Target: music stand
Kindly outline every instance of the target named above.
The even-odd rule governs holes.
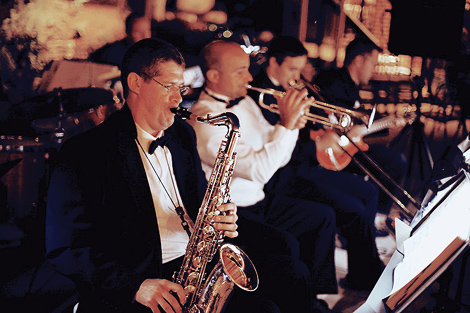
[[[466,229],[468,234],[468,219],[461,219],[462,223],[458,223],[455,229],[450,230],[448,226],[453,226],[452,218],[455,214],[459,214],[468,208],[460,205],[466,196],[467,190],[457,190],[469,183],[461,171],[452,185],[441,191],[440,196],[424,216],[420,214],[415,215],[411,226],[399,222],[396,229],[401,231],[397,233],[397,248],[367,300],[355,313],[375,313],[390,312],[399,313],[406,309],[416,298],[445,272],[457,257],[465,252],[468,247],[468,236],[457,241],[462,242],[461,246],[454,243],[453,236],[459,234],[459,230]],[[423,257],[423,251],[415,251],[419,243],[421,250],[432,249],[436,248],[435,253],[429,254],[430,265],[425,262],[419,265],[418,272],[414,267],[415,261]],[[414,265],[409,268],[410,272],[394,270],[407,257],[411,257],[405,265],[400,266],[407,268],[411,264]],[[392,293],[393,285],[398,281],[399,299],[395,298],[389,305],[388,299],[397,293]],[[411,249],[405,251],[404,241],[410,239],[415,243],[410,245]],[[449,300],[443,294],[439,294],[440,299],[436,303]],[[442,243],[438,243],[437,238],[443,238]],[[406,279],[397,279],[397,274]],[[417,233],[418,228],[422,233]]]
[[[418,151],[418,160],[421,179],[424,179],[424,154],[426,155],[426,159],[431,169],[433,168],[433,161],[425,134],[424,129],[424,125],[421,119],[422,89],[424,86],[424,79],[419,76],[414,76],[413,81],[417,87],[416,110],[416,117],[412,123],[406,125],[400,132],[391,142],[392,147],[406,134],[411,135],[410,152],[408,159],[408,163],[407,176],[410,177],[413,166],[413,162],[415,158],[415,151]]]

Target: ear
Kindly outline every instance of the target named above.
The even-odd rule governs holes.
[[[220,73],[215,69],[209,69],[206,73],[207,80],[212,83],[217,83],[219,81]]]
[[[139,94],[143,82],[143,78],[134,72],[132,72],[128,75],[127,79],[128,87],[129,87],[129,91],[131,91],[137,94]]]
[[[360,68],[364,65],[365,57],[364,55],[360,54],[361,55],[357,55],[354,59],[353,62],[355,63],[356,67]]]
[[[271,56],[273,57],[270,57],[268,63],[269,61],[269,66],[272,67],[278,67],[279,65],[275,57]]]

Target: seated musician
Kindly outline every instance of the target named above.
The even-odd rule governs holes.
[[[191,109],[196,115],[216,114],[224,112],[233,112],[240,120],[240,137],[237,148],[237,159],[230,188],[232,198],[238,206],[240,236],[235,240],[242,246],[249,245],[247,252],[259,269],[260,281],[260,291],[269,294],[281,312],[319,312],[328,311],[326,303],[323,307],[316,298],[317,293],[337,293],[334,263],[334,241],[335,223],[333,209],[325,204],[283,195],[265,194],[264,186],[276,171],[289,161],[297,140],[299,129],[303,127],[306,121],[302,114],[312,101],[306,98],[307,90],[289,90],[287,96],[281,99],[281,117],[279,123],[271,125],[265,120],[255,102],[247,94],[246,86],[252,79],[249,69],[250,58],[236,42],[217,40],[206,45],[203,51],[202,68],[206,83],[205,89],[201,93],[197,102]],[[295,239],[291,245],[293,261],[275,274],[266,270],[274,260],[260,251],[250,250],[250,243],[260,237],[264,239],[264,249],[275,251],[280,249],[278,241],[265,233],[272,229],[286,233]],[[207,176],[217,154],[217,144],[215,139],[224,135],[226,130],[205,125],[192,123],[197,135],[198,150]],[[308,289],[298,284],[292,283],[292,279],[304,273],[294,270],[299,261],[304,265],[299,268],[307,270],[309,282]],[[259,222],[262,226],[260,230],[247,229],[247,225],[254,221]],[[295,289],[285,288],[280,292],[279,286],[293,286]],[[290,275],[282,275],[287,271],[292,271]]]
[[[206,181],[196,148],[195,135],[192,127],[171,112],[182,101],[184,60],[178,49],[163,41],[154,39],[144,39],[131,46],[124,57],[121,74],[127,103],[100,125],[64,142],[51,177],[48,194],[46,226],[46,256],[59,272],[71,279],[75,284],[79,299],[78,312],[183,312],[178,299],[184,299],[185,293],[182,286],[172,281],[172,275],[180,267],[189,239],[187,229],[192,228],[205,192]],[[218,210],[228,213],[215,217],[215,227],[229,237],[237,237],[237,206],[233,203],[219,205]],[[151,145],[157,138],[168,138],[162,145]]]
[[[369,39],[364,37],[359,36],[349,43],[346,49],[344,64],[343,68],[321,71],[314,79],[314,84],[318,87],[322,96],[328,103],[350,109],[363,109],[359,92],[361,87],[369,84],[374,72],[378,59],[378,55],[382,50]],[[375,143],[368,146],[367,155],[379,165],[387,173],[391,176],[395,182],[399,183],[404,174],[406,165],[406,161],[402,153],[379,143]],[[379,212],[389,215],[392,204],[392,199],[381,189],[379,189]],[[359,152],[353,156],[362,164],[368,166],[369,171],[380,178],[379,172],[367,162]],[[361,175],[365,174],[354,162],[350,162],[344,170]],[[382,180],[386,188],[392,192],[397,188],[387,180]],[[352,133],[350,139],[355,135]]]
[[[309,122],[305,128],[301,129],[296,148],[288,165],[277,172],[266,188],[266,192],[276,194],[284,192],[291,196],[317,201],[333,207],[336,213],[336,222],[341,234],[347,239],[348,273],[344,282],[344,287],[371,290],[381,273],[383,266],[378,254],[375,239],[375,232],[374,221],[377,210],[378,193],[377,189],[371,182],[365,181],[363,177],[344,171],[332,171],[320,166],[316,157],[316,152],[320,145],[327,141],[325,137],[320,142],[311,139],[310,130],[314,127],[318,128],[319,124],[314,124]],[[301,72],[307,61],[307,51],[299,40],[290,36],[278,36],[273,39],[267,53],[267,64],[253,80],[252,85],[261,88],[269,88],[284,92],[290,89],[290,81],[299,82]],[[276,125],[280,119],[280,115],[261,106],[264,117],[272,125]],[[324,134],[336,141],[339,137],[335,132],[331,131]],[[249,93],[254,99],[259,101],[259,92],[250,89]],[[276,99],[265,95],[264,104],[272,104]],[[339,149],[336,145],[332,149]]]

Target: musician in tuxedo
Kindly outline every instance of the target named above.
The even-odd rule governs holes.
[[[124,56],[121,75],[127,104],[97,127],[69,139],[62,146],[51,176],[48,196],[46,226],[46,257],[58,271],[71,279],[75,284],[79,299],[78,312],[183,312],[177,299],[184,299],[183,287],[171,281],[172,274],[179,269],[189,238],[186,229],[192,230],[207,184],[196,148],[195,135],[191,126],[169,110],[178,107],[186,88],[183,84],[184,59],[178,50],[170,44],[157,39],[144,39],[131,46]],[[215,217],[215,228],[224,232],[227,238],[237,237],[237,207],[233,202],[218,206],[218,210],[226,213]],[[182,213],[176,214],[179,207]]]
[[[319,88],[319,92],[327,103],[350,109],[361,110],[365,109],[361,103],[360,91],[362,86],[366,86],[370,81],[373,75],[378,60],[378,56],[382,49],[376,45],[368,38],[361,36],[357,36],[354,40],[350,42],[346,48],[344,64],[342,68],[334,68],[320,71],[318,75],[314,77],[313,82]],[[367,155],[379,165],[395,182],[399,183],[405,172],[406,165],[406,161],[402,153],[380,143],[375,143],[368,146]],[[379,189],[379,211],[385,214],[389,214],[393,202],[389,195],[381,189]],[[378,178],[382,177],[379,171],[368,162],[359,152],[354,155],[360,163],[367,167],[372,174]],[[364,171],[357,166],[353,161],[344,170],[364,176]],[[395,186],[387,180],[382,179],[382,182],[386,188],[397,195]],[[361,121],[355,120],[355,124],[361,124]],[[354,138],[354,134],[350,134],[350,138]],[[374,120],[379,119],[378,113]]]
[[[240,236],[235,239],[242,247],[246,246],[255,264],[259,265],[260,282],[260,291],[270,295],[282,312],[325,312],[329,310],[326,304],[322,306],[316,297],[317,293],[337,293],[334,263],[334,237],[335,225],[333,209],[325,204],[298,198],[264,193],[264,186],[278,169],[286,165],[290,158],[298,137],[298,129],[305,125],[304,111],[312,102],[306,98],[306,90],[289,90],[287,96],[281,99],[281,118],[278,124],[271,125],[266,121],[257,105],[247,94],[246,86],[252,79],[249,69],[250,63],[249,55],[235,42],[216,40],[206,45],[202,52],[201,66],[205,79],[205,86],[198,99],[191,109],[197,115],[215,114],[225,112],[233,112],[240,121],[240,138],[237,145],[237,159],[230,188],[232,200],[236,202],[238,207]],[[210,168],[216,156],[216,143],[214,139],[224,135],[225,130],[191,122],[196,132],[198,143],[198,149],[206,176],[210,175]],[[291,259],[281,271],[271,272],[265,270],[269,264],[287,260],[272,259],[261,251],[252,250],[249,243],[262,235],[264,239],[264,249],[279,250],[281,255],[290,255]],[[277,239],[265,235],[268,230],[281,231],[291,238],[290,253],[286,253]],[[301,269],[307,269],[309,288],[302,290],[301,284],[291,284],[295,276],[303,277],[304,273],[295,269],[300,261]],[[247,229],[248,224],[256,221],[262,225],[259,230]],[[278,287],[292,285],[296,287],[287,288],[280,295]],[[292,275],[284,275],[286,271],[291,271]]]
[[[310,131],[323,126],[321,124],[309,122],[300,132],[296,146],[289,163],[278,171],[265,187],[266,193],[273,194],[285,193],[295,197],[317,201],[328,205],[335,209],[336,217],[336,222],[341,234],[347,241],[346,246],[348,257],[348,273],[342,287],[371,290],[383,269],[383,264],[379,257],[375,241],[375,231],[374,220],[377,212],[378,190],[371,182],[365,181],[363,177],[344,171],[334,171],[326,169],[320,165],[316,157],[316,152],[321,143],[311,138]],[[273,39],[267,53],[267,63],[253,81],[252,85],[261,88],[268,88],[284,92],[291,90],[291,82],[301,83],[301,73],[307,62],[308,53],[303,44],[295,37],[279,35]],[[272,125],[276,125],[280,119],[280,115],[260,105],[259,91],[250,90],[248,95],[257,100],[265,119]],[[274,97],[265,95],[263,102],[267,105],[272,104],[277,101]],[[335,132],[329,132],[333,139],[339,138]]]

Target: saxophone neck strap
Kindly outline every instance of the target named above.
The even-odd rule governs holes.
[[[151,167],[169,198],[173,205],[175,209],[175,211],[180,218],[181,220],[181,225],[188,235],[188,237],[191,237],[191,232],[189,226],[189,224],[184,217],[185,213],[179,202],[177,194],[176,189],[175,183],[173,179],[173,175],[171,175],[171,172],[168,160],[166,158],[166,154],[165,156],[166,162],[168,166],[168,168],[175,193],[176,199],[178,203],[176,204],[173,200],[171,196],[163,182],[157,172],[149,158],[148,154],[142,146],[139,140],[137,138],[136,140],[137,142],[142,151]]]

